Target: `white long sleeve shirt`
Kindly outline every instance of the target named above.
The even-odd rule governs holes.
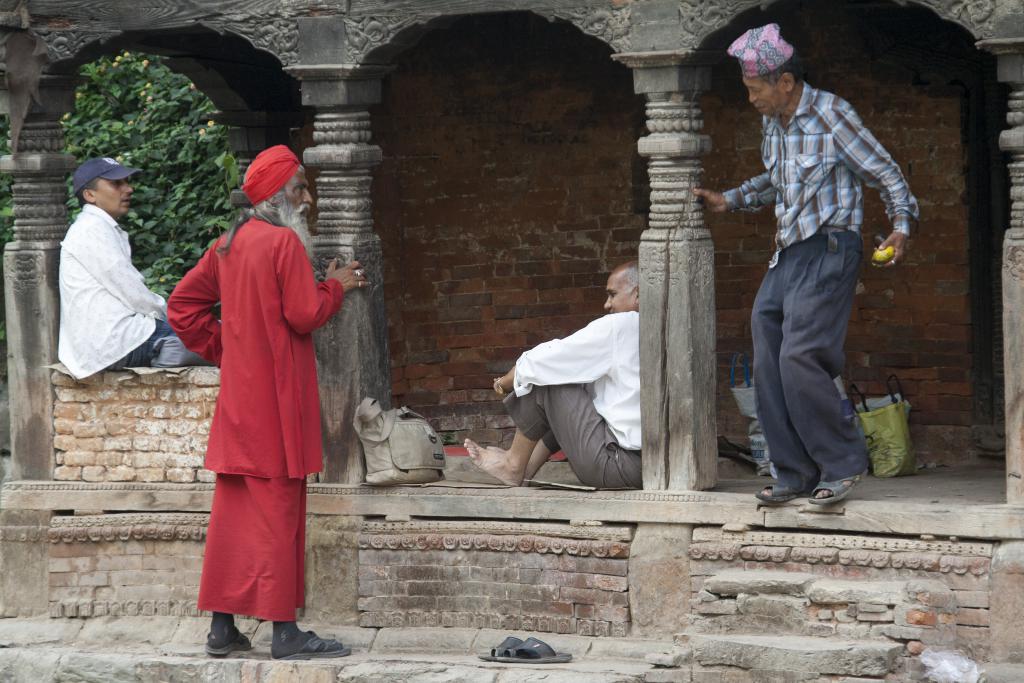
[[[126,355],[148,339],[155,329],[155,319],[166,319],[166,304],[164,298],[147,289],[142,275],[132,264],[128,235],[108,213],[90,204],[85,206],[70,228],[61,244],[59,283],[61,303],[58,358],[76,378],[86,377],[105,368]]]
[[[529,393],[534,386],[573,384],[586,384],[598,413],[603,417],[620,445],[626,449],[637,450],[641,449],[641,422],[639,360],[639,315],[636,311],[605,315],[568,337],[543,343],[520,356],[515,367],[514,391],[518,397]]]

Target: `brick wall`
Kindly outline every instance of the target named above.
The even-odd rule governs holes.
[[[966,152],[961,135],[961,91],[940,85],[914,85],[914,73],[873,57],[854,18],[837,8],[811,9],[779,17],[783,30],[805,56],[811,84],[845,96],[900,166],[921,206],[922,218],[906,267],[895,269],[862,268],[847,339],[847,363],[844,377],[870,394],[881,395],[883,377],[896,372],[912,404],[912,433],[920,460],[951,461],[969,452],[972,408],[968,235],[965,177]],[[775,228],[773,210],[751,214],[708,215],[707,220],[715,239],[718,322],[720,431],[741,436],[744,428],[726,389],[729,353],[751,349],[749,316],[753,300],[765,269]],[[732,62],[714,68],[712,91],[702,98],[707,133],[713,139],[714,151],[705,158],[705,185],[725,188],[764,170],[760,160],[760,116],[746,103],[746,95]],[[865,186],[865,253],[869,253],[871,234],[890,231],[878,192]]]
[[[770,620],[763,625],[784,624],[802,635],[854,639],[888,639],[905,643],[909,654],[918,655],[926,646],[964,651],[977,661],[986,661],[991,643],[990,614],[992,544],[913,540],[895,537],[766,532],[729,533],[714,527],[697,527],[689,550],[692,594],[690,627],[705,633],[758,630],[761,617]],[[857,587],[848,591],[825,590],[808,592],[799,609],[782,622],[779,614],[759,616],[755,611],[738,609],[735,591],[705,590],[727,575],[731,581],[753,583],[764,571],[793,573],[830,580],[833,589]],[[758,592],[749,587],[738,592]]]
[[[62,516],[54,517],[49,530],[48,577],[50,617],[150,616],[199,616],[196,605],[208,514],[175,513],[171,514],[125,514]]]
[[[387,82],[383,104],[373,112],[374,134],[386,157],[374,180],[376,222],[384,241],[395,397],[430,414],[439,429],[487,440],[508,437],[509,421],[489,390],[490,379],[508,369],[520,352],[539,342],[571,332],[601,313],[603,281],[610,266],[633,256],[645,219],[646,176],[635,150],[636,137],[643,134],[643,101],[633,94],[630,72],[609,59],[607,50],[571,27],[518,15],[468,19],[432,33],[398,60],[400,66]],[[813,84],[845,95],[899,162],[921,204],[924,220],[907,269],[864,269],[849,334],[847,376],[872,393],[887,372],[897,371],[913,404],[914,436],[923,460],[966,451],[971,418],[969,278],[960,92],[941,86],[913,85],[914,73],[874,60],[854,19],[836,8],[810,6],[779,18],[812,67]],[[708,217],[716,245],[720,431],[738,439],[746,431],[727,391],[725,366],[730,352],[750,349],[749,314],[756,288],[765,270],[774,228],[772,211]],[[731,62],[714,68],[712,88],[701,100],[714,149],[705,159],[705,185],[724,188],[759,172],[760,124]],[[877,193],[867,189],[865,233],[872,234],[888,226]]]
[[[627,634],[630,621],[627,574],[630,528],[610,527],[588,531],[557,524],[522,524],[499,522],[421,522],[401,523],[366,522],[359,537],[359,625],[366,627],[428,626],[486,628],[621,637]]]
[[[219,370],[215,368],[192,368],[175,371],[151,371],[140,374],[128,371],[106,372],[78,381],[56,370],[52,376],[56,396],[54,408],[55,479],[72,481],[213,482],[215,474],[203,468],[207,438],[219,388]]]
[[[398,68],[387,80],[383,104],[373,112],[375,139],[386,155],[374,181],[375,220],[384,244],[395,398],[425,411],[438,429],[468,431],[483,441],[498,440],[511,424],[490,388],[492,378],[507,371],[524,348],[573,331],[601,314],[608,269],[633,257],[645,217],[634,208],[635,145],[643,123],[643,102],[633,94],[630,70],[610,60],[610,50],[571,27],[523,14],[465,20],[432,33],[399,60]]]

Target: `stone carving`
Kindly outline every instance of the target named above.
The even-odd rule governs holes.
[[[135,600],[117,601],[95,600],[69,600],[49,602],[49,617],[54,618],[82,618],[112,616],[184,616],[197,617],[203,614],[197,607],[194,600]]]
[[[388,15],[349,17],[345,18],[346,34],[346,58],[351,63],[360,63],[372,50],[388,44],[399,32],[414,25],[425,23],[435,15]]]
[[[729,24],[738,14],[755,7],[764,7],[766,3],[762,0],[680,0],[679,7],[680,29],[680,48],[687,49],[699,48],[708,36]],[[939,16],[964,27],[976,38],[984,38],[992,35],[994,28],[992,20],[996,7],[996,0],[916,0],[915,4],[931,9]]]
[[[20,481],[3,483],[3,492],[43,492],[66,491],[97,492],[132,492],[153,493],[161,491],[176,491],[213,492],[213,484],[196,483],[188,484],[161,484],[106,482],[31,482]]]
[[[737,533],[725,532],[719,527],[702,526],[693,530],[693,542],[719,542],[738,543],[743,545],[786,546],[797,548],[827,548],[880,550],[894,552],[940,553],[944,555],[954,555],[991,557],[993,547],[992,543],[980,543],[914,540],[906,538],[778,532],[758,531],[749,531]]]
[[[36,28],[32,31],[40,36],[46,45],[49,58],[51,62],[74,58],[85,46],[93,42],[104,42],[114,36],[118,35],[118,31],[51,30],[53,29]]]
[[[1003,267],[1007,274],[1014,279],[1020,281],[1024,281],[1024,246],[1008,245],[1005,251],[1005,255]]]
[[[565,524],[525,523],[481,520],[472,522],[450,521],[374,522],[363,522],[361,532],[365,534],[479,534],[484,533],[492,535],[538,535],[597,540],[614,540],[627,542],[632,539],[632,527],[620,526],[578,526]]]
[[[610,46],[618,52],[628,52],[630,48],[630,41],[629,37],[631,12],[629,4],[620,7],[598,8],[577,8],[561,10],[542,11],[537,12],[550,19],[560,19],[568,21],[585,33],[599,39]]]
[[[598,635],[594,633],[585,633],[577,627],[585,621],[571,618],[524,615],[508,615],[465,612],[416,612],[382,611],[361,613],[359,623],[363,627],[433,627],[484,628],[570,634],[575,633],[582,635]],[[620,633],[625,636],[625,623],[610,624],[602,621],[611,636]],[[592,625],[589,630],[595,631]]]
[[[219,32],[229,31],[246,39],[255,47],[273,54],[286,66],[298,62],[298,30],[295,18],[282,15],[232,15],[222,19],[202,21],[201,23]]]
[[[29,301],[28,297],[43,286],[45,274],[42,254],[38,252],[15,252],[12,288],[18,295],[26,297],[25,302]]]
[[[628,558],[629,546],[625,543],[528,535],[467,534],[433,534],[429,533],[411,534],[363,534],[358,537],[358,544],[361,549],[390,550],[480,550],[503,552],[566,554],[572,556],[592,556],[600,558]]]
[[[47,538],[51,543],[94,542],[107,542],[137,540],[158,540],[165,541],[182,540],[203,541],[210,516],[197,513],[179,513],[175,514],[137,514],[59,517],[53,517]]]
[[[466,489],[433,487],[393,487],[385,488],[342,486],[331,484],[310,484],[309,493],[316,494],[351,496],[392,496],[403,497],[438,496],[443,497],[452,496],[495,500],[494,492],[478,489]],[[586,503],[603,500],[622,501],[682,503],[715,503],[715,498],[698,492],[690,493],[646,491],[604,491],[582,492],[558,491],[552,492],[552,496],[568,505],[572,502]],[[537,491],[517,492],[513,489],[502,491],[502,495],[508,497],[526,494],[532,496],[536,495]]]

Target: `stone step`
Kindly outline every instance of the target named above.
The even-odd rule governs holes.
[[[727,666],[743,669],[758,669],[827,675],[860,676],[878,677],[890,673],[903,649],[902,644],[877,641],[863,641],[795,636],[721,635],[691,634],[688,645],[692,648],[694,661],[704,667]]]
[[[985,683],[1021,683],[1024,679],[1024,664],[1002,663],[988,663],[983,666],[984,678]]]
[[[202,656],[174,656],[118,651],[91,651],[49,647],[45,648],[0,648],[0,681],[44,683],[60,681],[93,681],[107,683],[136,683],[140,681],[159,681],[163,683],[196,683],[200,681],[217,681],[221,683],[288,683],[295,681],[314,683],[354,683],[368,681],[379,683],[510,683],[527,680],[542,680],[546,683],[644,683],[644,676],[652,667],[636,660],[584,658],[569,663],[548,665],[487,663],[469,655],[443,655],[405,654],[378,655],[357,651],[350,656],[336,660],[282,662],[270,660],[266,654],[218,659]]]
[[[803,596],[808,586],[820,578],[814,574],[784,571],[731,569],[716,574],[705,579],[703,586],[704,590],[717,595],[734,596],[741,594],[777,594]]]

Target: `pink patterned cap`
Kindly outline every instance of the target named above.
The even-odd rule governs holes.
[[[739,60],[744,78],[764,77],[775,71],[791,58],[795,49],[781,37],[778,24],[772,23],[758,28],[750,29],[734,41],[726,52]]]

